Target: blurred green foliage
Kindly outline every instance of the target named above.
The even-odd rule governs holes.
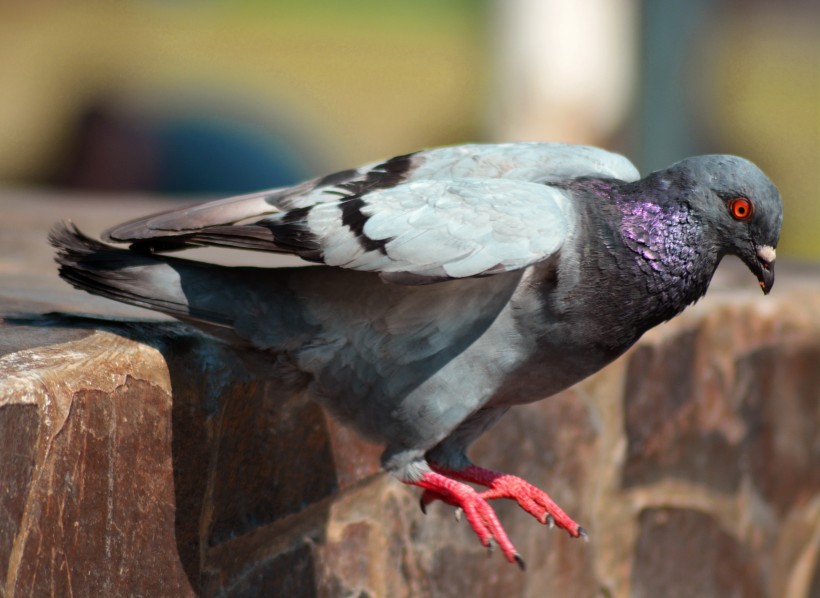
[[[343,3],[320,0],[300,2],[139,2],[117,3],[81,0],[68,4],[0,5],[0,53],[11,59],[0,61],[0,77],[6,91],[0,97],[0,179],[33,181],[65,157],[72,128],[88,106],[103,102],[125,112],[149,115],[210,111],[222,118],[255,122],[261,130],[282,131],[312,150],[312,171],[340,168],[425,146],[477,137],[487,82],[487,48],[482,45],[483,2],[380,2],[359,0]]]

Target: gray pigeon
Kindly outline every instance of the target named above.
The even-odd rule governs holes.
[[[559,526],[576,538],[587,534],[542,491],[519,478],[472,465],[464,451],[512,406],[543,399],[589,376],[621,355],[647,330],[672,317],[703,296],[723,255],[734,254],[744,261],[767,294],[774,281],[773,267],[782,218],[781,197],[772,182],[750,161],[727,155],[694,156],[642,178],[628,159],[596,148],[546,143],[515,143],[496,145],[467,145],[422,151],[283,188],[176,209],[123,224],[105,232],[105,240],[131,244],[124,250],[87,238],[71,225],[59,224],[50,233],[63,279],[85,291],[171,315],[222,339],[285,356],[315,400],[364,435],[386,445],[382,465],[402,482],[423,488],[422,507],[437,499],[460,508],[484,546],[498,545],[509,562],[524,564],[487,500],[510,497],[542,523]],[[227,267],[165,256],[161,253],[201,246],[214,246],[292,254],[323,266],[287,268]],[[489,488],[481,493],[465,482]]]

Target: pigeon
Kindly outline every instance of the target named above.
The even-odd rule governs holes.
[[[690,157],[643,177],[626,157],[597,148],[553,143],[468,144],[424,150],[332,174],[293,186],[208,202],[144,217],[107,230],[101,242],[87,237],[68,221],[55,225],[50,234],[62,278],[85,291],[173,316],[225,341],[277,356],[299,375],[309,396],[364,436],[385,446],[381,465],[402,482],[421,488],[421,509],[437,499],[458,508],[485,548],[498,547],[509,562],[525,565],[488,501],[511,498],[541,523],[565,529],[570,536],[586,538],[588,534],[542,490],[516,476],[481,468],[467,458],[467,447],[513,406],[544,399],[584,379],[619,357],[649,329],[673,317],[703,296],[719,263],[727,253],[739,257],[755,275],[764,293],[771,291],[783,208],[776,185],[751,161],[727,154]],[[310,264],[274,268],[228,267],[164,254],[203,245],[295,255]]]

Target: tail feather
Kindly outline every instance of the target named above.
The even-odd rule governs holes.
[[[185,320],[191,320],[228,327],[232,325],[233,318],[229,315],[202,305],[192,305],[184,292],[179,271],[183,268],[189,270],[203,267],[194,262],[141,253],[131,250],[114,247],[88,237],[70,222],[62,222],[55,225],[49,233],[49,241],[57,250],[56,259],[61,277],[76,288],[101,296],[132,305],[158,311]]]

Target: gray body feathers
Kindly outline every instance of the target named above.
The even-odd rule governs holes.
[[[132,243],[132,250],[101,244],[62,224],[51,233],[64,279],[87,291],[170,314],[224,339],[260,350],[283,353],[304,376],[313,398],[368,436],[386,444],[385,465],[403,479],[416,479],[425,469],[425,454],[446,465],[464,465],[467,445],[513,405],[545,398],[584,378],[619,356],[647,330],[702,296],[720,259],[729,252],[740,256],[763,282],[770,269],[758,263],[759,248],[776,246],[782,214],[778,192],[754,165],[734,157],[695,157],[641,180],[627,159],[598,149],[554,144],[509,144],[432,149],[332,175],[288,189],[278,189],[168,212],[121,225],[106,233],[107,240]],[[166,256],[162,253],[203,244],[296,254],[323,266],[287,269],[229,268]],[[728,195],[754,195],[756,218],[739,224],[725,210]]]

